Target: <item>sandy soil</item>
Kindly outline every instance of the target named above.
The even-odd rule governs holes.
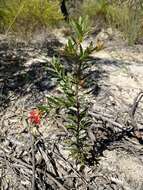
[[[17,139],[16,133],[22,130],[23,120],[26,117],[29,110],[41,102],[46,102],[46,96],[55,86],[54,81],[47,76],[46,64],[50,62],[51,58],[56,52],[56,55],[66,42],[64,35],[60,32],[55,32],[57,39],[44,39],[37,45],[33,44],[29,46],[18,45],[9,45],[8,41],[2,36],[0,40],[0,66],[1,103],[1,137],[6,133],[8,138]],[[105,42],[106,48],[92,55],[92,60],[88,63],[92,65],[92,70],[96,71],[93,76],[96,80],[92,83],[98,85],[98,92],[96,95],[92,94],[92,109],[106,114],[110,114],[122,123],[129,117],[128,114],[132,106],[134,99],[139,92],[143,90],[143,45],[135,45],[132,47],[128,47],[125,42],[122,41],[113,36],[111,41],[107,35]],[[110,148],[103,152],[103,156],[100,158],[99,165],[92,168],[86,167],[84,168],[85,176],[92,177],[98,176],[95,180],[98,184],[99,190],[105,189],[128,190],[143,190],[143,179],[142,175],[143,167],[143,146],[135,138],[126,138],[114,143]],[[143,125],[143,102],[141,101],[136,115],[136,119],[138,122],[138,127],[142,129]],[[54,133],[55,129],[40,129],[43,134],[48,137],[50,132],[50,138],[55,138]],[[97,41],[94,35],[83,44],[86,46],[89,40]],[[105,179],[105,182],[102,177],[103,175]],[[23,136],[20,141],[24,138]]]

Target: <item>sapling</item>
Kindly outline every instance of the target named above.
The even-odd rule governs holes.
[[[64,56],[67,56],[69,61],[70,69],[67,69],[65,64],[60,61],[60,58],[53,57],[50,70],[55,78],[57,79],[59,94],[52,96],[54,95],[48,97],[48,105],[39,106],[41,107],[39,108],[46,112],[50,115],[55,118],[55,119],[58,124],[58,120],[62,121],[63,126],[68,132],[67,140],[65,141],[68,145],[72,158],[73,157],[79,162],[85,162],[88,158],[90,147],[87,142],[87,129],[91,124],[91,120],[88,114],[89,104],[90,103],[86,98],[84,91],[84,84],[88,77],[85,74],[85,70],[91,67],[87,61],[92,52],[102,49],[102,44],[94,47],[93,42],[90,42],[88,46],[84,48],[83,43],[86,38],[89,34],[89,30],[90,32],[88,21],[88,17],[80,17],[77,21],[73,20],[70,21],[70,24],[73,31],[72,35],[69,39],[64,49]]]

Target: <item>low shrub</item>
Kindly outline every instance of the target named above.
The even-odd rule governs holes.
[[[81,8],[81,14],[85,14],[89,16],[92,26],[93,24],[95,25],[100,24],[100,28],[101,27],[105,26],[106,27],[110,26],[111,28],[115,28],[122,32],[123,33],[123,37],[127,40],[129,45],[130,45],[134,44],[141,35],[143,35],[143,16],[142,11],[143,13],[143,8],[139,2],[136,6],[136,4],[131,4],[125,1],[123,6],[121,5],[123,4],[113,0],[112,1],[104,0],[85,0],[82,5]]]
[[[49,125],[53,126],[55,125],[64,128],[68,134],[65,143],[70,152],[70,154],[77,162],[82,163],[86,162],[90,156],[91,145],[88,145],[87,141],[88,137],[88,128],[92,125],[91,117],[88,112],[90,108],[90,101],[89,97],[90,93],[90,90],[85,92],[83,87],[88,79],[89,75],[84,70],[90,69],[91,65],[88,62],[90,56],[94,51],[98,51],[103,48],[103,44],[98,44],[94,45],[92,40],[86,48],[83,47],[83,43],[85,39],[89,34],[89,30],[88,17],[83,18],[81,17],[76,21],[71,20],[72,30],[73,32],[66,45],[64,51],[64,56],[68,57],[69,61],[68,64],[70,68],[67,70],[65,64],[59,59],[61,58],[54,57],[51,63],[51,67],[49,67],[49,70],[53,76],[57,80],[58,88],[58,95],[49,95],[48,98],[47,105],[43,105],[39,106],[39,109],[47,114],[49,119]]]
[[[108,6],[109,6],[106,0],[85,0],[82,5],[81,8],[81,14],[84,15],[88,15],[92,24],[97,24],[97,23],[100,19],[100,23],[105,22],[106,18],[106,15],[108,10]]]
[[[131,45],[135,43],[140,36],[142,32],[141,30],[142,26],[141,21],[143,17],[142,16],[141,10],[137,10],[132,8],[127,5],[123,7],[114,5],[113,5],[109,7],[111,8],[110,9],[107,15],[108,20],[107,18],[109,24],[110,24],[112,28],[116,28],[120,31],[122,32],[124,38],[127,39],[129,45]]]
[[[62,14],[60,10],[59,1],[57,0],[52,1],[48,0],[3,0],[0,6],[1,28],[2,26],[3,30],[9,32],[9,31],[18,32],[25,34],[29,34],[34,32],[36,30],[43,28],[45,28],[57,25],[63,18]]]

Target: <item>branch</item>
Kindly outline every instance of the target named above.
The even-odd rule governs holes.
[[[90,116],[91,114],[92,117],[96,117],[94,118],[99,119],[110,123],[114,126],[118,128],[120,131],[127,130],[127,128],[126,128],[122,125],[121,124],[110,119],[104,116],[100,113],[96,114],[98,113],[88,112]]]
[[[131,110],[129,114],[130,114],[131,119],[134,129],[138,130],[137,125],[134,118],[136,110],[137,110],[139,103],[141,100],[143,96],[143,91],[140,91],[142,92],[138,92],[140,93],[135,97]]]
[[[32,187],[31,186],[32,190],[35,190],[35,169],[37,168],[35,167],[35,151],[34,151],[34,137],[33,134],[30,132],[30,141],[31,141],[31,151],[32,151]],[[30,131],[30,130],[29,130]]]

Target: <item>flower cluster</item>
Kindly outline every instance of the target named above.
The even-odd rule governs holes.
[[[28,117],[31,123],[37,125],[39,125],[41,121],[41,116],[39,110],[35,109],[33,110],[29,113],[29,117]]]

